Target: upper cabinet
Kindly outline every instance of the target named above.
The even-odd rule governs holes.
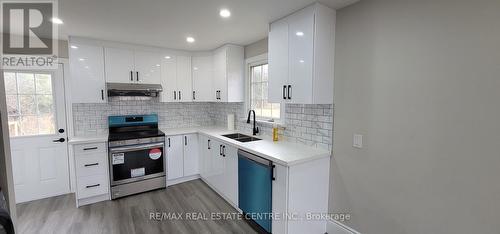
[[[226,45],[215,50],[213,54],[213,89],[212,91],[216,101],[223,102],[244,102],[244,47],[233,45]]]
[[[269,50],[268,54],[269,58],[269,100],[272,102],[291,103],[310,104],[329,104],[333,103],[334,60],[334,43],[335,11],[319,3],[315,3],[284,18],[270,24],[269,39]]]
[[[185,55],[174,55],[170,54],[165,56],[162,60],[161,70],[161,84],[164,90],[161,95],[161,102],[190,102],[193,100],[192,89],[191,64],[191,56]]]
[[[112,83],[136,83],[155,84],[159,84],[161,79],[160,70],[161,59],[160,54],[138,50],[121,48],[105,47],[105,54],[106,81]]]
[[[102,46],[88,45],[76,41],[70,40],[69,58],[71,86],[71,101],[74,103],[101,103],[106,102],[106,96],[104,68],[104,50]]]
[[[213,86],[213,57],[211,53],[209,54],[201,54],[193,55],[192,60],[192,70],[193,92],[193,101],[202,102],[211,102],[216,101]]]

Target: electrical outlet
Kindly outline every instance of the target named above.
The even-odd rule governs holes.
[[[362,148],[363,146],[363,135],[358,134],[354,134],[353,137],[353,147],[356,148]]]

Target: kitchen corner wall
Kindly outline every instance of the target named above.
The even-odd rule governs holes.
[[[248,133],[252,131],[252,125],[246,123],[247,113],[243,103],[161,103],[154,99],[148,100],[142,100],[134,98],[111,99],[109,103],[97,104],[73,104],[73,113],[74,131],[76,136],[103,134],[107,133],[107,117],[113,115],[146,114],[156,113],[159,117],[159,127],[163,129],[204,126],[227,126],[227,114],[235,114],[235,128],[239,131]],[[332,105],[314,105],[286,104],[285,109],[284,123],[280,128],[280,135],[285,141],[295,142],[311,146],[330,150],[332,146],[332,135],[333,109]],[[272,123],[258,122],[257,124],[262,135],[268,136],[272,136]]]

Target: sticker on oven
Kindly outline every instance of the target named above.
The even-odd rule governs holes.
[[[124,153],[116,153],[112,154],[112,165],[123,164],[124,164]]]
[[[158,148],[154,148],[156,149],[151,149],[149,152],[149,156],[152,160],[156,160],[160,158],[162,154],[162,151]]]
[[[145,174],[145,168],[143,167],[144,168],[139,168],[131,169],[131,177],[135,177],[144,176]]]

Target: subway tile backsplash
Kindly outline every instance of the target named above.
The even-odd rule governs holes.
[[[159,126],[164,129],[175,128],[205,126],[227,126],[227,114],[235,114],[235,128],[239,131],[248,133],[252,131],[252,125],[246,123],[247,113],[244,103],[162,103],[155,99],[148,99],[126,98],[99,104],[73,104],[73,111],[74,131],[77,136],[107,133],[107,117],[111,115],[146,114],[156,113],[159,117]],[[279,133],[282,139],[307,145],[331,150],[333,130],[333,105],[320,105],[286,104],[285,109],[284,123],[280,127]],[[261,135],[272,136],[272,123],[257,122]]]

